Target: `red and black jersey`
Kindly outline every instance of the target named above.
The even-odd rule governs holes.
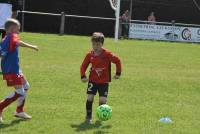
[[[91,63],[90,73],[89,77],[89,81],[93,82],[98,84],[107,83],[111,81],[111,63],[114,63],[116,66],[116,73],[117,75],[121,75],[121,62],[119,58],[107,50],[103,48],[103,50],[101,54],[97,56],[95,54],[94,56],[94,51],[91,51],[87,53],[85,58],[81,66],[80,70],[81,78],[87,77],[85,75],[85,73],[89,64]]]

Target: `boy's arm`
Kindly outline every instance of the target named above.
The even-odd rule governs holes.
[[[90,54],[88,53],[85,58],[82,64],[81,63],[80,72],[82,82],[87,82],[88,80],[85,74],[85,73],[90,62]]]
[[[0,58],[3,59],[8,53],[8,47],[10,47],[6,44],[7,45],[2,45],[1,43],[0,48]]]
[[[25,47],[33,49],[37,51],[39,50],[37,46],[33,45],[31,45],[22,41],[19,41],[19,45],[22,47]]]
[[[116,79],[118,79],[121,75],[122,68],[121,70],[122,67],[121,66],[121,61],[119,57],[115,55],[114,55],[111,53],[109,53],[109,55],[110,61],[116,65],[116,73],[114,77]]]

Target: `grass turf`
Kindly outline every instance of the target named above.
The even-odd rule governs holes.
[[[98,97],[97,95],[93,107],[94,113],[93,124],[89,125],[83,123],[85,115],[86,88],[87,84],[81,83],[79,71],[80,65],[86,53],[91,47],[89,37],[79,36],[61,36],[48,34],[22,33],[21,36],[22,40],[39,46],[40,50],[37,52],[20,47],[20,57],[22,70],[31,84],[31,88],[28,94],[26,105],[26,112],[33,116],[32,120],[26,121],[14,118],[12,114],[15,109],[16,103],[7,108],[4,113],[4,123],[0,125],[0,134],[74,134],[78,133],[83,134],[106,134],[108,133],[115,134],[199,134],[200,132],[200,76],[200,46],[196,44],[162,42],[152,41],[122,40],[116,44],[112,39],[107,38],[105,42],[105,47],[121,57],[123,68],[122,77],[118,80],[113,80],[110,85],[108,103],[113,108],[113,116],[111,120],[104,122],[99,122],[96,117],[95,110],[98,104]],[[0,99],[13,91],[11,88],[7,88],[5,82],[0,81]],[[174,123],[168,124],[163,124],[157,121],[162,117],[170,117]],[[115,68],[113,65],[112,73],[115,74]]]

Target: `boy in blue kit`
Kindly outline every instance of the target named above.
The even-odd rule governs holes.
[[[24,47],[30,48],[35,50],[38,51],[38,47],[36,46],[31,45],[20,40],[19,37],[20,24],[17,20],[13,19],[10,19],[6,21],[5,25],[6,35],[5,37],[0,44],[0,50],[1,64],[1,68],[3,76],[3,80],[7,81],[7,86],[15,88],[15,92],[9,95],[3,100],[0,103],[0,123],[4,122],[3,121],[2,113],[4,109],[8,106],[13,102],[17,100],[18,102],[17,108],[15,114],[13,114],[17,117],[25,119],[31,119],[32,117],[24,112],[24,107],[26,94],[29,88],[30,87],[28,82],[25,78],[20,69],[19,64],[19,55],[18,57],[19,46]]]

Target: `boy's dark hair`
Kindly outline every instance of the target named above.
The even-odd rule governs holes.
[[[91,40],[95,42],[101,42],[103,45],[104,41],[104,37],[103,33],[99,32],[94,32],[92,35],[92,36]]]
[[[18,20],[14,19],[8,19],[5,23],[5,30],[8,30],[10,26],[14,25],[19,26],[20,26],[20,22]]]

